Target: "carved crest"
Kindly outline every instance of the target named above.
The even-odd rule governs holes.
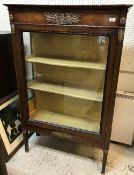
[[[67,13],[57,12],[48,12],[44,14],[46,15],[45,16],[48,22],[54,24],[76,24],[80,22],[80,14],[78,13],[71,13],[65,12]]]

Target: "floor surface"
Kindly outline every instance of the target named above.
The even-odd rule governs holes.
[[[33,135],[29,141],[30,151],[26,154],[24,150],[24,146],[13,156],[7,164],[8,174],[11,175],[100,175],[101,170],[102,158],[102,151],[88,146],[83,144],[78,144],[65,141],[58,139],[53,138],[44,136],[39,136]],[[134,145],[133,147],[112,143],[110,147],[107,166],[106,171],[106,175],[134,175]]]

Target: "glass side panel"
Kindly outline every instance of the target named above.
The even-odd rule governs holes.
[[[67,34],[38,33],[34,32],[35,33],[30,33],[31,39],[31,47],[32,53],[26,54],[25,59],[27,71],[27,85],[29,97],[29,113],[30,119],[45,122],[56,125],[69,127],[82,130],[95,132],[99,133],[100,129],[101,113],[102,107],[105,73],[107,61],[109,38],[108,36],[91,36],[87,35]]]

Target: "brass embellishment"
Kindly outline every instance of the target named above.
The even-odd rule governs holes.
[[[125,25],[126,23],[126,19],[127,18],[123,17],[120,19],[120,23],[121,25]]]
[[[13,15],[11,14],[9,14],[9,17],[10,21],[13,21]]]
[[[55,136],[60,137],[66,139],[71,139],[72,137],[69,133],[65,133],[56,131],[54,131],[51,133]]]
[[[80,22],[80,14],[78,13],[71,13],[65,12],[67,13],[57,12],[51,12],[53,13],[48,12],[44,14],[46,15],[45,16],[48,22],[54,24],[76,24]]]
[[[119,29],[118,32],[118,39],[119,41],[123,41],[124,37],[124,34],[125,30],[123,29]]]
[[[11,24],[11,33],[14,34],[15,32],[15,25],[13,24]]]

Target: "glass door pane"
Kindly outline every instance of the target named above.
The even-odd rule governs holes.
[[[105,74],[107,60],[109,40],[109,36],[97,36],[70,34],[39,33],[31,33],[31,46],[32,54],[25,57],[26,65],[30,64],[29,68],[27,68],[28,72],[31,66],[32,77],[27,79],[27,87],[32,93],[32,98],[30,98],[29,103],[30,119],[38,121],[46,122],[51,124],[70,127],[72,128],[95,132],[99,133],[100,129],[101,114],[103,97]]]

